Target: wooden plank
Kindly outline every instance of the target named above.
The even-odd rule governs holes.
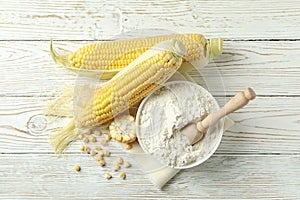
[[[298,114],[300,110],[300,97],[259,97],[244,108],[230,115],[230,117],[237,123],[226,132],[225,133],[220,147],[217,152],[222,154],[231,153],[261,154],[268,153],[281,153],[285,154],[292,153],[300,153],[299,139],[300,123]],[[218,98],[219,102],[225,102],[224,99]]]
[[[268,96],[267,95],[300,95],[300,69],[299,65],[300,47],[300,42],[290,42],[286,41],[280,42],[275,41],[271,42],[258,41],[254,42],[224,42],[224,51],[223,55],[218,57],[205,68],[200,71],[201,77],[198,72],[191,72],[196,81],[202,85],[206,84],[210,91],[215,95],[233,95],[247,87],[253,87],[258,95]],[[220,86],[220,82],[223,82],[224,86]]]
[[[49,51],[49,42],[1,42],[0,52],[4,52],[1,54],[2,66],[2,71],[0,75],[1,80],[0,85],[0,95],[32,96],[33,95],[40,96],[47,95],[45,96],[53,95],[52,91],[65,85],[73,84],[76,78],[72,73],[56,65],[51,58]],[[68,49],[71,45],[65,45]]]
[[[276,41],[269,42],[263,41],[248,42],[244,41],[239,42],[235,41],[226,41],[224,45],[224,54],[200,72],[206,77],[201,79],[199,73],[192,73],[194,78],[201,84],[209,83],[209,90],[215,95],[224,95],[224,90],[227,95],[232,95],[246,87],[253,86],[258,95],[299,95],[300,91],[300,69],[299,65],[300,61],[300,41],[295,41],[291,42],[283,41],[280,42]],[[2,41],[0,44],[0,51],[3,52],[0,56],[2,62],[1,67],[2,71],[0,75],[0,96],[51,96],[59,89],[64,86],[74,84],[76,80],[76,75],[60,67],[53,62],[49,54],[49,41],[28,41],[10,42]],[[75,50],[80,46],[89,42],[55,42],[55,46],[62,52],[63,49],[68,51]],[[221,80],[224,84],[224,87],[220,84]]]
[[[299,133],[300,127],[299,119],[300,113],[300,97],[258,97],[245,108],[229,116],[237,123],[225,133],[221,145],[216,153],[224,155],[241,154],[266,154],[270,153],[274,154],[281,153],[285,154],[300,153],[300,145],[299,147],[300,137]],[[69,119],[61,119],[53,122],[48,118],[47,127],[39,132],[33,130],[39,130],[42,125],[38,126],[33,129],[28,126],[29,122],[34,122],[37,126],[41,122],[32,120],[33,117],[43,114],[42,109],[46,98],[42,99],[33,97],[2,97],[0,100],[0,153],[54,153],[50,147],[49,142],[49,135],[53,128],[60,127],[67,123]],[[68,152],[73,153],[80,153],[79,147],[80,143],[78,142],[71,147]],[[114,152],[120,152],[121,150],[117,144],[112,143],[109,148]],[[218,100],[222,106],[227,99],[223,97],[219,97]]]
[[[113,35],[128,31],[139,29],[162,28],[172,32],[184,33],[185,32],[194,32],[203,33],[210,37],[221,37],[231,39],[299,39],[300,26],[296,25],[300,23],[299,10],[300,12],[300,2],[291,0],[283,1],[276,0],[248,1],[241,0],[235,1],[220,0],[214,1],[199,1],[187,0],[179,1],[161,0],[137,1],[133,0],[121,1],[111,1],[107,0],[101,1],[81,1],[72,2],[65,0],[41,1],[35,0],[17,1],[1,0],[0,13],[0,40],[48,40],[50,37],[61,40],[84,40],[105,39],[109,38]]]
[[[0,155],[0,198],[8,199],[15,198],[57,198],[80,199],[84,198],[129,199],[152,199],[156,198],[163,199],[169,198],[176,199],[221,199],[225,198],[232,199],[254,199],[258,198],[267,199],[297,199],[300,194],[299,190],[300,174],[300,156],[214,156],[200,166],[183,171],[170,181],[163,190],[156,189],[139,169],[136,163],[133,163],[133,167],[125,170],[127,174],[127,180],[120,180],[117,176],[108,181],[102,177],[104,171],[109,169],[101,169],[98,165],[96,161],[85,156],[73,155],[69,155],[62,158],[58,158],[52,155],[36,155],[27,154],[23,155]],[[82,171],[79,173],[74,172],[73,166],[77,164],[82,167]]]

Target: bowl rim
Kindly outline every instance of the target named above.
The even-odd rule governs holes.
[[[200,85],[196,83],[184,80],[176,80],[174,81],[170,81],[163,84],[155,90],[150,93],[146,98],[144,98],[138,108],[136,116],[135,124],[136,134],[140,145],[145,154],[147,154],[152,157],[156,161],[165,166],[176,169],[186,169],[194,167],[199,165],[203,163],[211,157],[216,151],[220,145],[223,136],[224,130],[224,118],[220,119],[221,125],[221,126],[219,130],[219,136],[217,141],[215,145],[211,151],[201,159],[190,164],[183,166],[177,166],[173,167],[166,164],[158,160],[156,157],[149,154],[146,148],[143,144],[142,140],[140,140],[140,136],[139,125],[140,117],[144,106],[147,102],[150,97],[158,90],[164,87],[174,84],[186,84],[193,85],[197,88],[201,90],[203,90],[207,93],[214,103],[215,109],[219,110],[220,108],[219,104],[210,92]]]

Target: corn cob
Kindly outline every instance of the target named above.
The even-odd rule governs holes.
[[[128,143],[134,142],[136,140],[136,136],[135,121],[133,116],[131,115],[126,114],[124,115],[118,115],[114,120],[109,126],[110,133],[112,138],[117,141],[119,142]]]
[[[222,48],[222,39],[214,39],[206,40],[203,35],[197,34],[174,34],[170,35],[153,37],[138,39],[125,40],[121,41],[105,42],[87,45],[80,48],[77,51],[63,55],[58,55],[54,50],[51,41],[50,47],[50,51],[54,61],[70,69],[76,70],[81,69],[93,71],[102,70],[106,70],[106,72],[117,72],[125,67],[154,45],[162,41],[173,39],[177,39],[183,43],[187,49],[187,54],[183,58],[183,62],[192,62],[214,57],[221,54]]]
[[[173,39],[174,40],[165,41],[158,44],[153,47],[120,72],[104,85],[96,90],[93,96],[82,111],[78,117],[79,122],[76,125],[80,127],[92,127],[99,126],[107,127],[115,117],[139,102],[161,84],[165,82],[175,73],[182,63],[182,56],[186,54],[186,50],[184,46],[180,41]],[[75,124],[73,120],[58,136],[52,138],[52,143],[56,152],[61,153],[66,147],[70,143],[75,140],[78,135],[75,130]]]

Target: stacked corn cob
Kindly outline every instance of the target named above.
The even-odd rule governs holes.
[[[183,44],[177,40],[174,39],[162,42],[156,45],[146,52],[115,76],[102,87],[96,89],[94,96],[87,104],[80,114],[78,126],[81,127],[90,127],[101,126],[108,127],[114,118],[140,101],[159,86],[168,80],[177,70],[181,66],[183,55],[186,55],[186,50]],[[75,128],[74,120],[60,133],[52,139],[52,143],[57,153],[61,153],[69,143],[73,141],[78,134]]]
[[[63,128],[59,134],[53,136],[51,140],[56,153],[62,153],[70,143],[78,138],[78,133],[76,128],[99,126],[108,127],[115,117],[140,101],[159,86],[169,79],[179,68],[183,62],[187,63],[197,61],[201,64],[205,65],[213,57],[221,54],[222,44],[222,40],[216,39],[206,40],[202,35],[196,34],[186,34],[182,35],[173,35],[147,38],[136,40],[130,40],[102,43],[88,45],[81,48],[75,52],[64,55],[58,55],[54,50],[51,43],[50,49],[53,59],[58,63],[70,69],[87,70],[93,73],[98,70],[110,73],[107,78],[114,77],[104,85],[96,90],[92,98],[86,103],[86,107],[80,113],[76,120],[77,125],[73,119],[67,126]]]
[[[136,61],[131,64],[102,87],[96,90],[94,97],[88,107],[80,118],[81,125],[85,127],[91,127],[97,125],[109,125],[114,117],[142,100],[146,96],[161,84],[165,82],[175,73],[182,63],[182,56],[186,54],[185,46],[179,41],[174,39],[172,40],[162,42],[155,46]]]

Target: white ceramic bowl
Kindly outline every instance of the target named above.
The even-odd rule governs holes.
[[[183,166],[172,167],[174,168],[179,169],[184,169],[193,167],[198,165],[204,162],[209,158],[211,157],[218,147],[220,143],[222,138],[224,125],[224,121],[220,120],[214,128],[209,128],[204,138],[200,141],[202,146],[203,145],[201,149],[201,157],[197,158],[197,160],[196,161]],[[149,133],[142,133],[141,131],[140,120],[141,114],[145,105],[146,105],[148,101],[152,96],[152,94],[156,91],[154,91],[143,100],[138,109],[136,119],[136,131],[140,146],[141,146],[145,153],[149,154],[147,147],[144,143],[143,138],[145,134],[151,134]],[[167,82],[159,88],[163,87],[167,87],[173,84],[186,84],[193,85],[198,89],[207,94],[214,104],[214,110],[219,110],[220,108],[217,102],[213,96],[205,89],[199,85],[191,82],[185,81],[174,81],[170,82]],[[160,162],[158,158],[156,158],[152,155],[154,159],[155,159]],[[160,164],[167,165],[166,163],[162,163]]]

